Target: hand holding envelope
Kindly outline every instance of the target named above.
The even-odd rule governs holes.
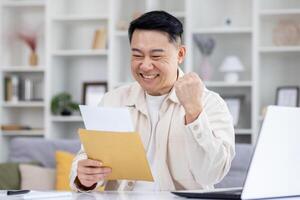
[[[133,127],[129,110],[125,108],[106,108],[86,106],[80,106],[81,113],[86,127],[89,130],[83,129],[79,129],[79,133],[80,139],[88,156],[89,159],[101,161],[103,165],[112,169],[112,173],[108,174],[105,180],[119,180],[123,179],[130,180],[138,180],[153,181],[153,179],[144,148],[139,134],[133,131]],[[111,127],[107,125],[111,123]]]
[[[83,159],[78,162],[77,171],[77,176],[79,181],[82,186],[89,188],[96,184],[98,182],[105,179],[111,172],[111,169],[107,167],[103,167],[103,164],[99,161],[88,159]]]

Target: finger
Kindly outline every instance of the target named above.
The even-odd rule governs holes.
[[[79,161],[82,166],[97,167],[101,167],[102,166],[102,162],[100,161],[98,161],[90,159],[84,159],[86,160]]]
[[[111,173],[111,168],[103,167],[96,168],[90,167],[78,167],[78,172],[86,174],[98,174],[107,173]]]
[[[100,181],[104,179],[109,175],[107,174],[103,174],[91,175],[87,175],[82,174],[78,175],[78,177],[80,181],[84,181],[95,182],[93,183]]]
[[[92,182],[94,183],[97,182],[97,179],[92,176],[94,175],[90,175],[78,174],[78,176],[77,174],[78,178],[82,184],[82,182]]]

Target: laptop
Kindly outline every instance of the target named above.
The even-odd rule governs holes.
[[[171,193],[181,196],[190,198],[215,199],[255,199],[268,198],[285,197],[300,196],[300,121],[300,108],[269,106],[261,129],[251,161],[243,188],[221,188],[208,191],[209,190],[190,190],[174,191]]]

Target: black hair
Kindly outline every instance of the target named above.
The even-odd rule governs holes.
[[[181,41],[182,37],[183,29],[182,23],[175,17],[168,13],[164,11],[151,11],[142,15],[136,19],[131,22],[129,28],[128,32],[130,44],[131,42],[133,33],[136,29],[145,30],[155,30],[164,32],[168,34],[170,42],[175,42]]]

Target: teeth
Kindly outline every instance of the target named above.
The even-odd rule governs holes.
[[[158,75],[147,75],[141,74],[143,78],[148,79],[153,79]]]

